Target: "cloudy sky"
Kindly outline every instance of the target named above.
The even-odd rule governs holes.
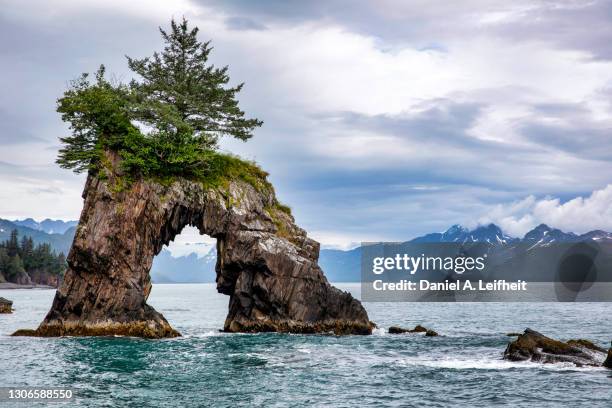
[[[229,65],[233,82],[247,82],[240,98],[243,109],[266,122],[248,143],[225,140],[223,148],[259,162],[271,175],[280,199],[291,206],[299,224],[325,245],[344,247],[363,240],[403,240],[457,223],[469,226],[495,221],[512,235],[520,236],[540,222],[576,232],[612,227],[612,2],[598,1],[345,1],[243,1],[3,0],[0,20],[0,218],[79,218],[83,178],[54,165],[59,138],[68,131],[55,112],[55,101],[70,80],[104,62],[109,72],[126,81],[131,78],[124,56],[145,57],[161,46],[157,27],[183,15],[200,28],[202,39],[211,39],[215,49],[211,58],[216,65]]]

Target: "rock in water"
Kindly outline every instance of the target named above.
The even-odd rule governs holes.
[[[612,369],[612,346],[608,351],[607,357],[603,364],[604,367]]]
[[[84,191],[84,205],[71,250],[68,257],[68,270],[45,319],[35,331],[21,330],[15,335],[59,336],[122,335],[156,338],[179,336],[162,315],[146,303],[151,287],[149,272],[154,257],[188,225],[196,227],[201,232],[217,239],[216,284],[219,292],[230,296],[228,314],[223,329],[230,332],[259,332],[268,331],[303,333],[370,334],[374,326],[360,302],[350,295],[331,286],[318,265],[319,243],[307,237],[305,231],[295,225],[293,217],[277,202],[273,187],[265,180],[265,174],[253,180],[236,178],[212,185],[179,178],[164,184],[149,180],[137,180],[126,186],[116,169],[101,177],[89,174]],[[118,158],[109,154],[113,169],[118,168]]]
[[[401,334],[411,332],[411,330],[397,326],[391,326],[390,328],[389,326],[388,333],[391,334]]]
[[[550,363],[569,362],[579,366],[601,366],[605,355],[602,349],[591,342],[587,340],[571,340],[567,342],[558,341],[545,336],[538,332],[527,328],[524,333],[519,335],[517,339],[509,344],[504,353],[504,358],[513,361],[531,361],[545,363]]]
[[[397,326],[393,326],[389,327],[388,332],[390,334],[416,333],[425,333],[425,336],[430,337],[438,336],[438,333],[433,330],[424,327],[420,325],[416,325],[414,329],[408,329]]]
[[[3,314],[7,314],[12,313],[12,306],[13,302],[5,298],[1,297],[0,298],[0,313]]]
[[[425,336],[428,337],[434,337],[438,336],[438,333],[436,331],[429,329],[425,332]]]

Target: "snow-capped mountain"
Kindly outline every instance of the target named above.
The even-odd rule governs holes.
[[[41,231],[45,232],[49,234],[63,234],[69,229],[76,226],[79,223],[76,221],[69,221],[46,219],[40,222],[38,222],[31,218],[28,218],[23,220],[15,220],[11,222],[17,225],[29,228],[37,231]]]
[[[474,242],[487,242],[493,244],[507,244],[519,241],[518,240],[503,233],[501,229],[496,224],[490,224],[486,226],[480,226],[471,231],[466,228],[459,225],[454,225],[442,233],[434,233],[413,239],[411,242],[420,243],[453,242],[457,243]]]
[[[553,243],[567,243],[591,240],[598,242],[612,242],[612,233],[599,230],[593,231],[580,235],[555,229],[542,224],[530,231],[522,238],[511,237],[503,232],[500,227],[494,224],[490,224],[470,230],[459,225],[453,225],[444,232],[432,233],[413,239],[410,243],[464,243],[477,242],[488,243],[505,247],[520,247],[522,251],[548,246]],[[169,251],[165,250],[156,258],[151,274],[155,282],[213,282],[215,277],[216,249],[214,246],[205,256],[193,254],[184,256],[173,256]],[[340,250],[322,249],[320,253],[319,264],[330,281],[341,282],[360,281],[361,247],[346,251]]]
[[[530,231],[522,238],[515,238],[506,234],[494,223],[470,230],[459,225],[453,225],[444,232],[432,233],[413,239],[410,243],[459,243],[482,242],[531,251],[540,247],[547,247],[556,243],[571,243],[591,240],[600,244],[612,245],[612,233],[600,230],[591,231],[580,235],[570,232],[566,232],[541,224]],[[191,234],[186,230],[176,239],[181,245],[165,249],[155,258],[151,274],[154,282],[215,282],[216,247],[214,241],[201,243],[200,233],[196,231]],[[12,229],[18,229],[20,236],[33,236],[35,243],[49,242],[55,250],[67,253],[73,238],[76,221],[54,221],[49,219],[39,222],[29,218],[21,221],[0,220],[0,240],[7,240]],[[341,282],[360,281],[361,247],[346,251],[340,250],[322,249],[320,253],[319,264],[330,281]]]
[[[580,234],[579,238],[586,239],[590,239],[598,242],[601,241],[611,241],[612,243],[612,233],[600,230],[595,230],[581,235]]]
[[[462,242],[463,240],[469,232],[469,230],[459,225],[454,225],[443,232],[432,233],[413,239],[412,242],[425,243],[448,242]]]
[[[591,240],[601,242],[609,241],[612,242],[612,233],[600,230],[591,231],[581,235],[578,235],[572,232],[564,232],[556,228],[552,228],[545,224],[541,224],[525,234],[523,238],[512,237],[504,233],[501,228],[494,224],[490,224],[486,226],[480,226],[472,230],[466,228],[459,225],[453,225],[443,233],[431,233],[414,239],[409,242],[420,243],[453,242],[457,243],[474,242],[485,242],[493,244],[507,244],[524,243],[534,245],[547,245],[553,243],[567,243]]]
[[[497,225],[493,224],[490,224],[486,226],[481,226],[469,232],[463,241],[464,242],[485,242],[493,244],[510,244],[519,240],[503,233],[501,229]]]
[[[527,243],[531,243],[535,245],[545,245],[553,243],[558,243],[575,242],[581,240],[583,236],[579,236],[573,233],[566,233],[558,229],[551,228],[545,224],[541,224],[530,231],[524,236],[523,241]],[[584,239],[588,239],[586,236]]]

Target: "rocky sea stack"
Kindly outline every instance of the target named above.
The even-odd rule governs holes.
[[[360,302],[350,295],[331,286],[318,265],[319,245],[295,224],[289,209],[279,203],[265,173],[253,164],[232,158],[220,173],[201,180],[178,178],[167,180],[140,179],[127,181],[120,169],[120,160],[116,154],[108,153],[107,169],[96,174],[90,172],[84,190],[84,206],[71,250],[67,259],[68,269],[47,316],[36,330],[20,330],[14,335],[57,336],[124,335],[154,338],[179,336],[162,315],[146,303],[151,287],[149,272],[155,255],[188,225],[198,228],[200,232],[217,239],[216,285],[219,292],[230,296],[229,309],[223,330],[230,332],[261,332],[268,331],[301,333],[370,334],[374,326]]]
[[[509,344],[504,353],[504,358],[513,361],[531,361],[543,363],[554,363],[567,362],[572,363],[579,367],[584,366],[602,366],[605,356],[605,350],[588,340],[581,339],[564,342],[547,337],[540,333],[528,328],[514,341]]]

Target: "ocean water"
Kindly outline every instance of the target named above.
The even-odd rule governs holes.
[[[75,399],[68,403],[52,403],[52,406],[105,407],[207,407],[264,406],[268,407],[355,406],[481,407],[496,406],[529,407],[612,407],[612,371],[598,368],[577,368],[571,365],[545,365],[502,361],[502,353],[510,338],[505,335],[529,327],[559,339],[588,338],[607,348],[612,337],[609,303],[365,303],[369,316],[381,327],[371,336],[292,335],[284,334],[227,334],[218,332],[224,322],[228,297],[217,294],[213,284],[170,285],[156,284],[148,301],[184,335],[180,339],[148,340],[129,338],[13,338],[8,335],[18,328],[35,328],[47,312],[54,294],[52,290],[0,290],[0,295],[13,300],[15,311],[12,315],[0,315],[0,387],[69,387],[75,390]],[[441,336],[430,338],[419,335],[388,335],[385,329],[391,325],[412,326],[422,324],[439,332]],[[337,284],[341,288],[359,296],[359,284]],[[31,407],[43,404],[1,402],[0,406]]]

